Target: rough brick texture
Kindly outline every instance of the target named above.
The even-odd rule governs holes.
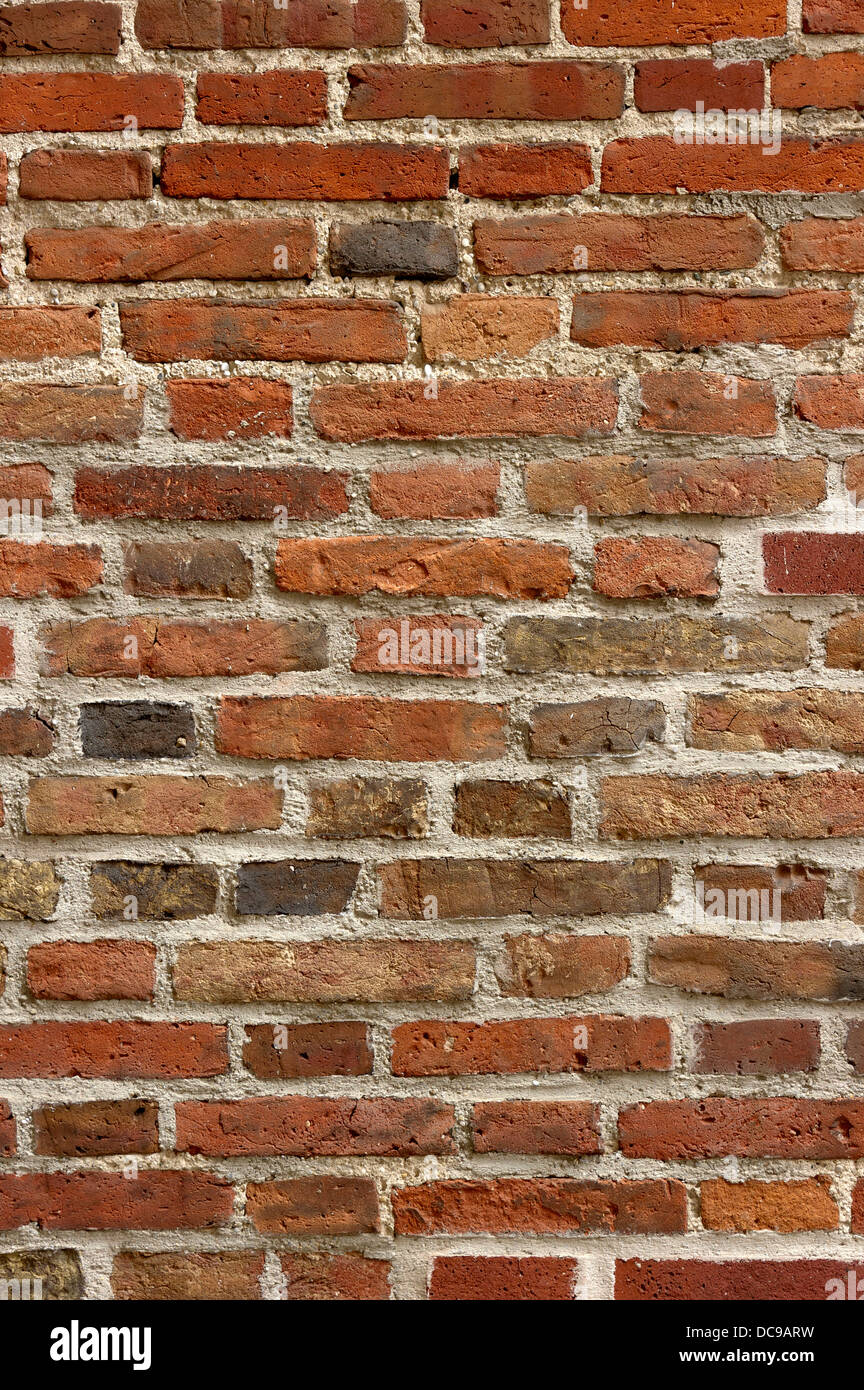
[[[860,278],[864,271],[864,21],[859,0],[216,0],[19,0],[0,4],[0,1134],[0,1280],[43,1279],[45,1298],[94,1300],[499,1301],[817,1298],[860,1257],[864,1222],[864,368]]]

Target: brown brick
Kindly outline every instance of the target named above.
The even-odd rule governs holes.
[[[651,943],[648,965],[649,977],[653,982],[699,993],[716,994],[731,998],[782,999],[856,999],[864,997],[864,950],[855,944],[837,941],[804,943],[752,940],[704,935],[661,937]]]
[[[507,1101],[475,1104],[472,1110],[472,1145],[476,1153],[553,1154],[580,1156],[602,1152],[603,1146],[598,1127],[600,1109],[591,1102],[569,1101]]]
[[[34,1149],[36,1153],[75,1158],[119,1154],[150,1154],[159,1151],[158,1108],[155,1102],[134,1099],[128,1100],[81,1102],[41,1107],[33,1112]]]
[[[265,1254],[258,1251],[220,1250],[194,1253],[122,1251],[114,1257],[111,1278],[111,1287],[115,1299],[140,1301],[255,1300],[261,1297],[259,1281],[264,1269]]]
[[[480,1181],[443,1181],[395,1190],[393,1200],[397,1234],[411,1236],[484,1233],[497,1234],[610,1234],[669,1234],[686,1231],[686,1190],[681,1183],[669,1181],[583,1181],[572,1178],[505,1178]]]
[[[423,838],[429,830],[428,809],[425,784],[417,779],[352,777],[313,784],[309,787],[309,809],[305,830],[306,836],[324,839],[345,839],[378,838],[390,839]]]
[[[375,1184],[371,1179],[320,1176],[247,1184],[246,1213],[257,1231],[297,1237],[359,1235],[377,1231],[379,1227],[378,1199]]]
[[[549,837],[569,840],[572,827],[568,800],[565,793],[548,781],[518,781],[477,780],[463,782],[455,788],[453,829],[459,835],[475,837]]]
[[[797,1181],[771,1182],[750,1181],[734,1183],[719,1179],[703,1181],[700,1186],[702,1223],[707,1229],[740,1232],[767,1230],[785,1233],[814,1230],[837,1230],[839,1219],[837,1204],[831,1195],[831,1180],[826,1175]]]
[[[358,1076],[372,1073],[373,1055],[369,1045],[367,1024],[359,1022],[279,1024],[255,1024],[247,1026],[243,1052],[243,1063],[257,1078],[268,1079],[339,1075]]]
[[[578,1266],[574,1260],[551,1257],[522,1258],[505,1256],[439,1256],[434,1259],[429,1284],[428,1298],[433,1301],[570,1301],[574,1296],[574,1289],[578,1275]]]
[[[547,934],[543,936],[528,935],[506,938],[495,970],[502,994],[509,997],[568,998],[610,990],[627,976],[631,963],[630,948],[626,938],[611,936],[590,937]]]
[[[550,1073],[667,1071],[671,1065],[671,1036],[665,1019],[597,1015],[581,1017],[505,1020],[482,1023],[430,1020],[400,1024],[393,1030],[393,1074],[410,1076],[506,1075],[524,1073]]]
[[[749,1075],[768,1076],[793,1072],[809,1072],[818,1068],[821,1052],[819,1024],[815,1021],[795,1019],[770,1019],[733,1022],[704,1022],[694,1026],[695,1055],[693,1071],[703,1074]]]
[[[245,941],[194,943],[180,946],[174,968],[174,986],[177,999],[216,1002],[342,1002],[356,1000],[387,1002],[434,999],[449,1000],[469,998],[474,986],[474,950],[467,942],[403,941],[391,940],[325,941],[285,944],[274,941]]]
[[[299,1156],[346,1155],[373,1155],[399,1157],[427,1154],[446,1154],[453,1151],[452,1129],[455,1117],[452,1108],[428,1098],[380,1098],[371,1099],[282,1096],[231,1101],[183,1101],[176,1105],[178,1151],[212,1156],[293,1154]]]

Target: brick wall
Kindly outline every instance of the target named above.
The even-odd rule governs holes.
[[[0,130],[3,134],[0,623],[2,814],[0,873],[0,1279],[42,1277],[50,1298],[820,1299],[864,1257],[864,857],[864,508],[864,370],[855,302],[864,260],[864,12],[847,0],[666,0],[586,0],[355,0],[46,0],[0,7]]]

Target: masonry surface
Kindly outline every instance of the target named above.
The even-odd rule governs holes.
[[[353,0],[42,0],[0,7],[0,143],[2,150],[0,381],[0,1282],[42,1279],[43,1297],[61,1299],[823,1299],[864,1264],[864,385],[858,290],[864,267],[864,9],[860,0],[642,0]],[[763,112],[759,141],[744,141],[732,111]]]

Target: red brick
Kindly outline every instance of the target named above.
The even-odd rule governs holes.
[[[194,835],[207,832],[232,833],[258,829],[275,829],[280,825],[282,794],[268,780],[242,784],[223,777],[129,776],[111,777],[47,777],[31,781],[26,815],[27,831],[35,835],[121,834]]]
[[[392,675],[418,675],[452,678],[480,678],[485,670],[485,631],[481,621],[474,618],[436,614],[432,615],[417,615],[410,619],[394,616],[355,620],[354,626],[357,642],[350,669],[360,672],[375,672]]]
[[[460,193],[470,197],[509,199],[530,199],[559,194],[568,195],[580,194],[594,181],[589,148],[582,143],[553,143],[521,145],[499,143],[459,147],[458,186]]]
[[[420,1154],[446,1154],[454,1150],[451,1132],[454,1122],[453,1108],[426,1098],[397,1099],[383,1098],[367,1099],[281,1096],[230,1101],[184,1101],[177,1104],[177,1151],[208,1155],[374,1155],[404,1157]]]
[[[802,419],[823,429],[834,430],[861,430],[864,426],[864,375],[842,374],[838,375],[803,376],[796,381],[794,404],[796,413]]]
[[[197,278],[265,280],[303,277],[315,273],[316,243],[313,223],[306,219],[286,218],[176,225],[152,223],[140,228],[106,227],[34,229],[25,235],[30,279],[58,279],[84,283],[171,281]],[[235,383],[214,383],[225,387]]]
[[[0,132],[61,131],[121,131],[129,128],[129,119],[134,118],[140,128],[179,129],[183,118],[183,84],[180,77],[154,74],[109,74],[98,72],[29,72],[0,75]]]
[[[148,1000],[153,997],[155,985],[155,948],[151,943],[121,940],[100,940],[95,942],[51,941],[31,947],[27,956],[27,983],[29,991],[35,998],[74,1000],[126,999]]]
[[[614,119],[623,113],[624,69],[613,64],[567,61],[510,62],[419,66],[407,64],[362,64],[348,69],[349,95],[343,112],[346,120],[389,120],[432,115],[448,119],[502,119],[555,120]]]
[[[737,0],[678,0],[657,0],[649,7],[634,6],[623,3],[610,4],[599,8],[576,9],[566,0],[561,0],[561,20],[565,38],[580,46],[642,46],[667,44],[684,45],[707,44],[739,38],[762,38],[783,34],[786,29],[786,10],[781,0],[757,0],[749,5]]]
[[[864,594],[864,535],[796,532],[779,532],[763,535],[763,551],[766,590],[776,593],[819,594]]]
[[[27,3],[3,5],[0,9],[0,55],[5,57],[28,56],[39,53],[82,53],[117,54],[120,46],[122,10],[120,4],[100,3],[96,0],[75,0],[71,4],[60,0],[49,0],[45,3],[33,4]]]
[[[247,124],[259,126],[311,126],[323,124],[327,116],[327,78],[325,73],[312,71],[271,70],[261,73],[198,73],[196,118],[203,124],[222,125]]]
[[[123,442],[137,438],[141,432],[143,417],[143,391],[129,397],[121,387],[96,385],[56,385],[52,383],[29,381],[25,383],[8,381],[0,385],[0,439],[12,441],[40,441],[62,444],[97,442]]]
[[[793,459],[772,456],[703,458],[648,458],[625,455],[606,455],[569,460],[535,460],[526,464],[524,475],[526,501],[531,510],[553,516],[569,516],[582,506],[592,515],[606,516],[703,514],[724,516],[787,515],[816,506],[826,497],[825,460],[816,457]]]
[[[428,306],[421,312],[421,332],[424,354],[429,362],[448,361],[466,362],[504,356],[524,356],[544,342],[557,338],[559,326],[559,308],[552,298],[520,296],[516,297],[463,294],[445,303]]]
[[[332,143],[323,145],[310,141],[278,145],[217,143],[167,144],[162,161],[161,190],[169,197],[321,200],[325,201],[368,200],[391,201],[444,198],[448,191],[449,165],[446,151],[442,148],[380,143]]]
[[[401,1024],[393,1030],[393,1075],[419,1076],[622,1071],[664,1071],[671,1067],[671,1040],[668,1025],[664,1019],[597,1015],[577,1017],[494,1021],[483,1023],[431,1020]]]
[[[246,1192],[246,1215],[258,1231],[295,1237],[359,1235],[377,1231],[379,1227],[379,1213],[376,1187],[372,1179],[320,1176],[268,1182],[249,1182]]]
[[[46,357],[71,358],[76,356],[98,354],[101,348],[101,322],[99,309],[73,306],[64,307],[14,308],[0,308],[0,361],[38,361]]]
[[[575,438],[590,434],[611,434],[617,418],[617,383],[601,378],[550,378],[544,379],[495,380],[439,383],[434,397],[423,382],[325,386],[314,392],[309,410],[314,427],[323,438],[344,442],[358,442],[369,439],[422,439],[442,437],[497,438],[556,435]]]
[[[54,745],[55,730],[48,720],[26,710],[7,709],[0,711],[0,754],[7,756],[44,757],[51,752]]]
[[[269,0],[194,0],[139,0],[136,13],[136,35],[145,49],[179,48],[208,49],[289,48],[293,47],[340,48],[399,46],[405,37],[405,12],[402,0],[294,0],[284,9],[276,9]]]
[[[800,221],[786,224],[781,230],[780,241],[784,265],[791,269],[816,270],[864,271],[864,218],[833,219],[823,218],[806,218]]]
[[[719,547],[709,542],[683,540],[661,537],[609,538],[595,545],[593,589],[609,597],[651,599],[671,596],[716,597],[720,588],[717,572],[720,558]]]
[[[293,432],[293,393],[290,384],[259,378],[236,377],[228,381],[171,379],[165,383],[172,432],[181,439],[228,440],[273,436],[287,438]]]
[[[401,538],[386,536],[353,536],[322,540],[307,538],[279,541],[275,566],[276,585],[290,592],[356,596],[376,591],[394,595],[449,596],[484,595],[500,598],[546,599],[567,596],[573,575],[567,547],[526,540]]]
[[[668,1234],[684,1232],[687,1228],[686,1189],[682,1183],[671,1181],[584,1181],[572,1178],[503,1178],[480,1181],[459,1180],[434,1182],[395,1190],[393,1196],[396,1235],[411,1236],[489,1234]]]
[[[63,622],[43,628],[42,672],[50,676],[70,675],[136,679],[143,674],[155,678],[178,678],[196,676],[235,676],[259,673],[272,675],[289,670],[320,669],[327,664],[323,629],[320,623],[289,619],[283,622],[259,619],[196,623],[145,618],[125,622],[96,618],[77,623]]]
[[[0,1076],[22,1078],[82,1077],[116,1079],[164,1079],[221,1075],[228,1067],[226,1026],[198,1023],[145,1021],[117,1022],[82,1021],[74,1022],[48,1022],[0,1027]]]
[[[370,476],[370,506],[375,513],[383,518],[436,519],[454,518],[475,519],[496,515],[500,471],[497,465],[443,464],[423,464],[409,469],[391,470],[375,469]]]
[[[256,1300],[261,1297],[259,1281],[264,1269],[265,1255],[262,1251],[221,1250],[195,1253],[122,1251],[114,1257],[111,1276],[111,1287],[116,1300],[176,1301]]]
[[[669,838],[701,836],[734,836],[750,838],[819,838],[854,837],[864,833],[863,778],[855,772],[846,770],[763,776],[711,774],[691,777],[640,776],[605,779],[601,789],[603,815],[600,832],[602,838]]]
[[[569,1101],[506,1101],[475,1104],[472,1111],[472,1144],[476,1153],[553,1154],[579,1156],[603,1152],[603,1145],[599,1130],[599,1108],[591,1102]]]
[[[578,1264],[572,1259],[549,1257],[522,1258],[505,1256],[442,1256],[434,1259],[429,1284],[429,1300],[436,1301],[569,1301],[574,1298],[574,1287],[578,1278]]]
[[[864,1274],[864,1265],[856,1266],[849,1260],[790,1259],[778,1260],[735,1260],[731,1261],[633,1259],[616,1261],[615,1299],[627,1301],[776,1301],[781,1302],[826,1301],[832,1288],[843,1291],[832,1296],[844,1298],[850,1276],[853,1283]]]
[[[285,1298],[289,1301],[383,1301],[390,1297],[390,1265],[387,1261],[354,1254],[297,1254],[280,1254],[280,1260],[285,1283]]]
[[[799,54],[773,64],[771,72],[771,86],[772,102],[775,107],[798,109],[806,107],[833,109],[859,108],[864,105],[864,54],[848,52],[810,56]]]
[[[360,1022],[299,1024],[247,1024],[242,1063],[257,1077],[267,1079],[338,1075],[360,1076],[372,1073],[373,1055],[369,1044],[367,1024]]]
[[[677,352],[728,342],[778,343],[788,347],[802,347],[820,339],[849,337],[854,305],[846,291],[784,290],[734,292],[629,290],[583,293],[574,298],[570,337],[577,343],[594,348],[624,344]]]
[[[802,27],[805,33],[864,33],[864,16],[856,5],[851,5],[840,0],[803,0]]]
[[[754,437],[773,435],[777,425],[775,400],[770,381],[720,375],[704,372],[679,371],[666,373],[649,373],[641,377],[643,412],[639,423],[641,428],[655,432]]]
[[[226,1224],[231,1217],[233,1189],[227,1181],[207,1173],[165,1169],[157,1171],[140,1171],[137,1177],[126,1177],[123,1173],[100,1172],[32,1173],[17,1175],[0,1175],[0,1229],[9,1230],[34,1223],[42,1230],[107,1230],[120,1229],[159,1230],[207,1228]]]
[[[482,218],[474,223],[474,254],[479,268],[493,275],[526,275],[558,272],[620,270],[634,271],[663,270],[737,269],[754,265],[759,259],[764,237],[759,225],[749,216],[714,217],[679,214],[640,216],[600,213],[582,216],[561,213],[495,220]]]
[[[481,760],[502,756],[507,719],[503,707],[462,701],[399,701],[357,696],[299,696],[280,698],[223,698],[217,718],[216,750],[239,757],[301,760],[325,758],[368,758],[388,761]]]
[[[729,1182],[721,1179],[701,1182],[700,1190],[702,1224],[706,1229],[742,1232],[767,1230],[788,1233],[812,1230],[836,1230],[839,1223],[838,1207],[830,1192],[830,1177],[822,1176],[799,1181],[781,1182]]]
[[[75,477],[74,510],[85,519],[150,517],[177,520],[271,520],[278,515],[287,519],[320,520],[343,514],[348,508],[344,473],[294,465],[280,468],[209,466],[150,467],[143,465],[119,470],[79,469]]]
[[[349,361],[398,362],[406,355],[407,345],[397,306],[384,300],[327,300],[316,296],[302,300],[247,303],[201,300],[134,301],[119,305],[124,349],[137,360],[148,362],[171,362],[191,359],[305,361]]]
[[[864,188],[864,142],[847,135],[816,139],[786,138],[776,153],[766,157],[766,150],[756,144],[691,145],[677,142],[672,135],[622,138],[607,145],[603,157],[602,188],[607,193],[658,193],[731,191],[825,193],[857,192]]]
[[[708,59],[661,59],[640,61],[636,64],[634,80],[634,100],[638,109],[646,112],[696,110],[700,101],[703,110],[762,109],[764,104],[764,68],[761,62],[756,61],[721,64]]]
[[[813,1071],[818,1067],[821,1053],[819,1024],[815,1021],[796,1019],[770,1019],[733,1022],[702,1022],[694,1026],[695,1057],[692,1070],[705,1074],[746,1075],[764,1076]]]
[[[52,199],[63,202],[140,199],[152,196],[153,182],[151,156],[145,151],[38,149],[24,154],[19,165],[19,197],[30,199]]]
[[[619,1115],[619,1133],[622,1151],[626,1157],[685,1159],[728,1156],[822,1159],[859,1158],[864,1154],[864,1101],[803,1100],[798,1098],[730,1099],[720,1097],[694,1101],[647,1102],[624,1108]]]
[[[158,1108],[155,1102],[134,1099],[130,1100],[81,1102],[41,1107],[33,1112],[34,1153],[76,1158],[120,1154],[152,1154],[159,1150]]]
[[[550,23],[548,7],[544,0],[461,0],[454,4],[452,0],[421,0],[421,15],[427,44],[458,48],[478,48],[548,43],[550,36]]]
[[[73,545],[57,545],[47,542],[30,543],[0,539],[0,594],[7,597],[30,598],[46,595],[66,598],[84,594],[102,581],[102,554],[97,546]]]

